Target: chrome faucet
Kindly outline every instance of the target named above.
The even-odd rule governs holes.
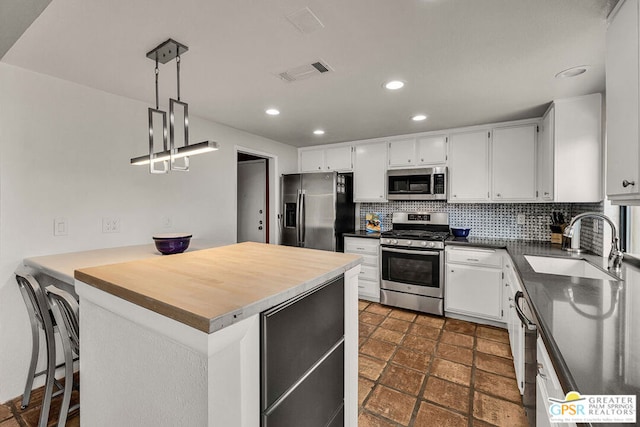
[[[581,220],[588,217],[599,218],[603,220],[609,224],[612,230],[612,236],[611,247],[608,259],[608,270],[620,271],[623,257],[623,253],[619,248],[619,239],[617,233],[616,227],[610,218],[603,214],[598,212],[587,212],[585,213],[579,214],[572,219],[570,223],[565,229],[563,233],[564,237],[572,238],[574,231],[575,224]]]

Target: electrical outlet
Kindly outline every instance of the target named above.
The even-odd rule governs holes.
[[[102,233],[120,233],[121,229],[121,222],[120,218],[114,217],[102,217]]]
[[[54,218],[54,236],[63,236],[68,235],[68,222],[66,218],[62,217],[58,217]]]
[[[165,228],[172,228],[173,226],[173,221],[171,216],[164,216],[162,219],[162,226]]]
[[[517,225],[524,225],[526,221],[526,217],[525,214],[517,214]]]

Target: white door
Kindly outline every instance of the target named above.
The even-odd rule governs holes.
[[[536,197],[535,193],[536,187],[535,175],[536,157],[536,125],[529,125],[517,126],[494,129],[493,134],[492,159],[493,182],[492,189],[492,197],[494,201],[509,200],[534,201]]]
[[[449,202],[468,201],[485,201],[489,199],[489,161],[488,157],[489,137],[489,130],[480,130],[480,131],[456,134],[450,135],[450,158],[449,162],[450,190]]]
[[[266,187],[267,171],[266,159],[255,160],[238,162],[237,167],[237,243],[248,241],[266,243],[266,230],[265,224],[266,212]]]

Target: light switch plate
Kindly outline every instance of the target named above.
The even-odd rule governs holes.
[[[526,221],[526,215],[524,214],[517,214],[517,225],[524,225]]]
[[[68,235],[68,222],[66,218],[62,217],[58,217],[54,218],[54,236],[63,236]]]

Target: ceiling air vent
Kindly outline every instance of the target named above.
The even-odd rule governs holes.
[[[277,74],[283,81],[292,82],[309,78],[318,75],[332,71],[332,68],[324,61],[320,60],[312,63],[299,66]]]
[[[324,28],[324,25],[314,13],[307,7],[302,9],[288,15],[286,17],[301,33],[305,34],[309,34],[321,29]]]

